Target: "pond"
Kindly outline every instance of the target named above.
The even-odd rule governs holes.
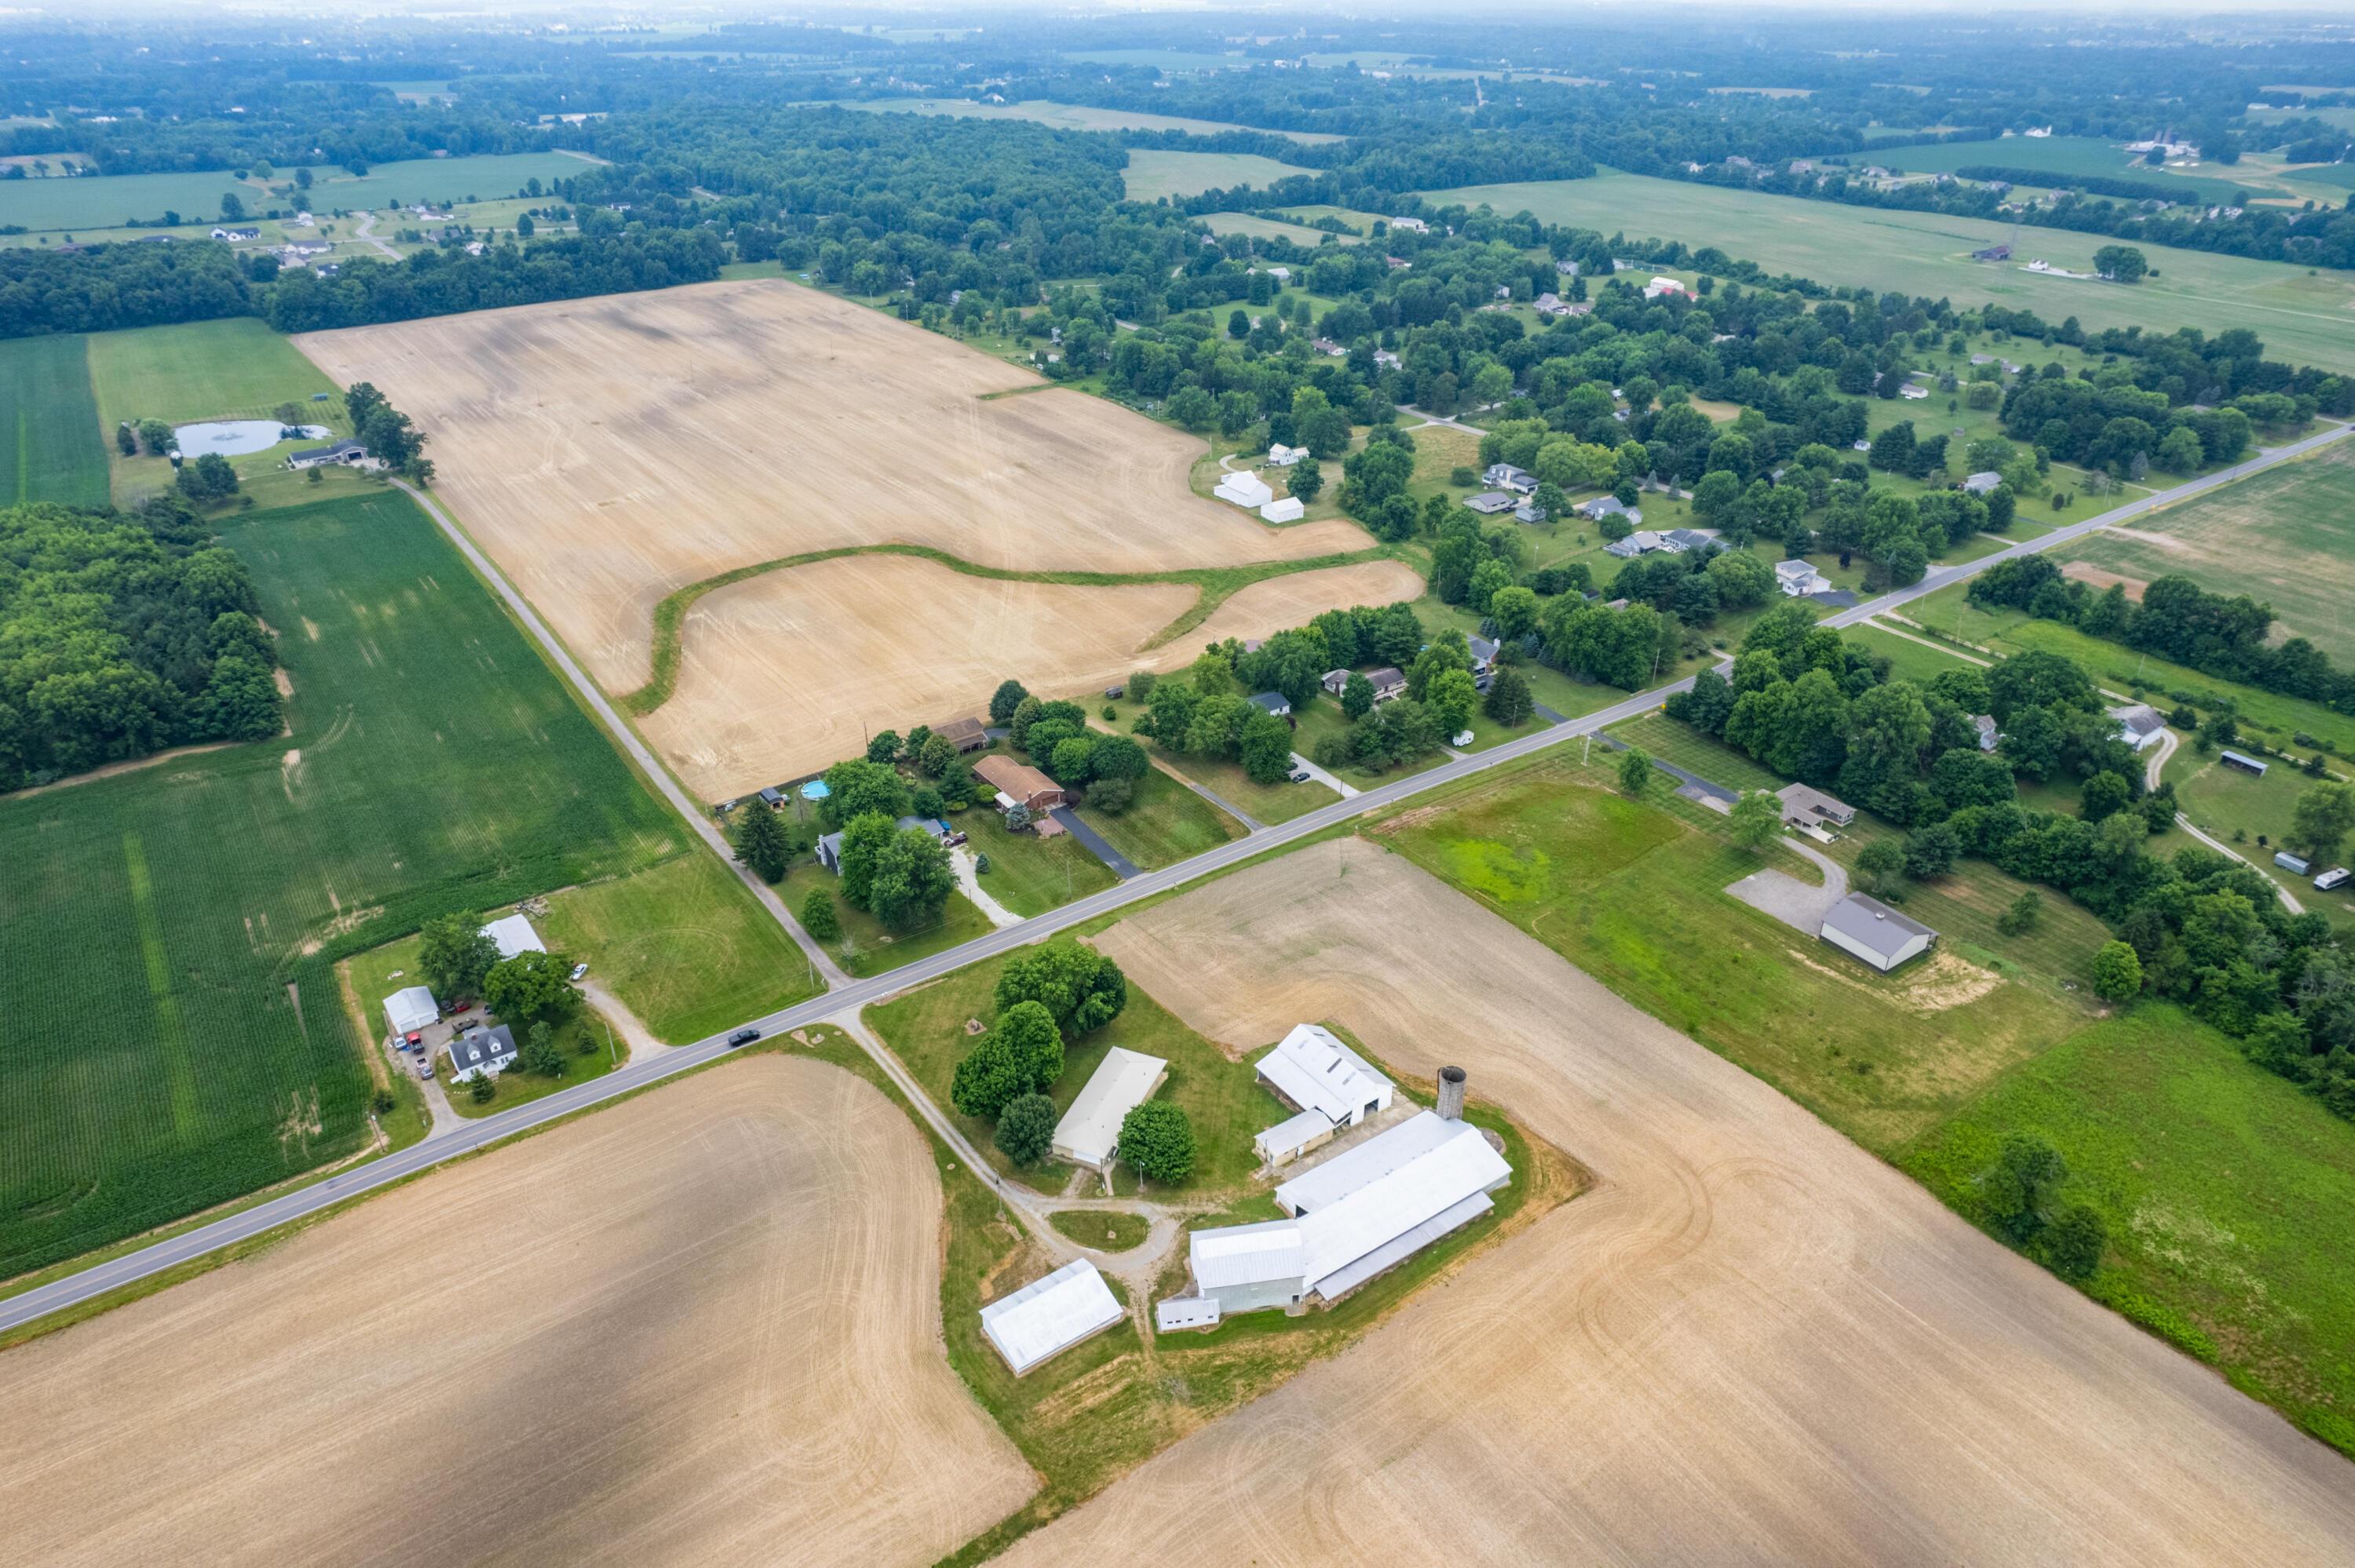
[[[208,453],[231,457],[263,451],[288,439],[320,440],[333,435],[327,427],[317,425],[284,426],[275,419],[245,419],[199,422],[175,428],[182,456],[191,460]]]

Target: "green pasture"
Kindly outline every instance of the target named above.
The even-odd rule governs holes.
[[[2051,185],[2064,186],[2078,178],[2104,176],[2181,188],[2180,201],[2213,204],[2232,202],[2241,192],[2263,188],[2235,182],[2234,172],[2218,165],[2205,165],[2199,175],[2147,166],[2124,151],[2123,145],[2095,138],[2056,135],[2049,138],[2008,137],[1999,140],[1913,145],[1890,149],[1869,159],[1906,174],[1955,173],[1965,167],[1988,165],[2042,171],[2054,175]]]
[[[232,171],[110,175],[0,182],[0,224],[17,224],[35,231],[104,229],[176,211],[197,235],[218,220],[222,196],[235,194],[250,216],[273,209],[325,211],[386,207],[395,202],[432,203],[509,196],[535,176],[544,185],[580,175],[587,165],[581,160],[555,152],[397,161],[371,166],[362,176],[336,164],[313,164],[314,184],[306,194],[294,185],[293,167],[276,170],[270,183],[236,179]]]
[[[1126,196],[1131,200],[1151,202],[1164,198],[1192,196],[1212,189],[1250,185],[1263,188],[1281,179],[1316,172],[1256,154],[1219,153],[1188,153],[1131,149],[1124,178]]]
[[[108,461],[91,383],[84,337],[69,334],[0,342],[0,505],[39,501],[93,507],[104,505],[108,498]]]
[[[1359,238],[1239,213],[1205,214],[1201,221],[1214,233],[1221,236],[1239,234],[1259,239],[1283,239],[1306,249],[1316,249],[1328,242],[1336,244],[1361,244]]]
[[[294,401],[313,416],[312,394],[340,390],[285,338],[254,317],[233,318],[97,334],[88,339],[91,381],[97,398],[99,422],[105,432],[123,419],[158,418],[176,423],[208,418],[263,417],[280,402]]]
[[[2136,326],[2158,334],[2192,325],[2211,335],[2243,326],[2258,332],[2273,356],[2341,373],[2355,372],[2355,275],[2156,246],[2142,247],[2159,275],[2135,287],[2032,274],[2015,264],[1973,263],[1969,252],[2011,238],[2011,225],[1933,214],[1876,209],[1610,172],[1591,179],[1485,185],[1424,193],[1433,205],[1486,203],[1501,215],[1528,210],[1544,221],[1719,248],[1774,271],[1789,271],[1829,284],[1868,284],[1970,306],[1992,303],[2034,311],[2052,323],[2074,314],[2087,329]],[[2107,237],[2027,227],[2018,241],[2024,252],[2073,270],[2090,270],[2093,254]]]
[[[638,870],[694,849],[429,522],[403,495],[383,492],[303,507],[229,514],[219,529],[251,570],[293,686],[289,734],[0,802],[0,1277],[69,1255],[308,1170],[362,1146],[369,1080],[336,986],[334,964],[452,909],[486,909],[530,895]]]
[[[963,118],[1027,121],[1062,130],[1091,132],[1130,130],[1155,132],[1174,131],[1194,135],[1211,136],[1235,132],[1281,135],[1305,144],[1336,142],[1343,138],[1332,133],[1263,131],[1241,124],[1132,111],[1075,105],[1035,100],[1005,104],[986,103],[963,99],[885,99],[839,102],[838,107],[875,112],[900,112]]]

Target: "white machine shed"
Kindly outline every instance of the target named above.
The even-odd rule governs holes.
[[[1125,1313],[1092,1264],[1083,1259],[1069,1264],[980,1310],[984,1333],[1018,1377],[1041,1362],[1122,1320]]]

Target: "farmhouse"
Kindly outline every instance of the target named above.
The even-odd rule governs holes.
[[[1122,1121],[1131,1109],[1148,1099],[1167,1076],[1167,1061],[1115,1046],[1111,1047],[1054,1130],[1051,1147],[1054,1157],[1103,1172],[1114,1160]]]
[[[1824,824],[1845,827],[1852,823],[1855,814],[1854,809],[1839,800],[1804,783],[1793,783],[1776,792],[1783,806],[1784,821],[1786,825],[1806,828],[1819,828]]]
[[[515,1061],[518,1052],[508,1026],[501,1024],[485,1028],[480,1026],[453,1037],[448,1048],[453,1067],[453,1082],[470,1082],[485,1075],[495,1077]]]
[[[1492,515],[1514,510],[1517,504],[1515,496],[1508,491],[1492,490],[1468,497],[1465,503],[1467,507],[1484,515]]]
[[[2165,718],[2153,707],[2144,703],[2109,709],[2110,715],[2118,723],[2118,738],[2138,750],[2158,743],[2164,733]]]
[[[1828,911],[1820,932],[1821,938],[1886,973],[1927,949],[1937,938],[1938,932],[1864,895],[1852,893]]]
[[[1007,803],[1021,804],[1035,812],[1063,805],[1067,798],[1061,787],[1039,769],[1005,755],[985,756],[973,765],[975,775],[990,785]]]
[[[1815,567],[1802,559],[1790,559],[1777,563],[1774,567],[1777,585],[1785,595],[1792,597],[1804,597],[1830,589],[1833,585]]]
[[[367,466],[370,461],[365,446],[357,440],[342,440],[325,447],[309,449],[290,453],[285,461],[288,470],[301,471],[330,464],[356,467]]]
[[[502,960],[512,959],[524,952],[547,952],[547,948],[527,919],[519,913],[494,920],[481,928],[481,934],[493,939]]]
[[[1278,524],[1300,521],[1305,513],[1303,502],[1295,497],[1287,496],[1262,505],[1259,509],[1260,514],[1264,521]]]
[[[1969,475],[1963,481],[1962,487],[1966,493],[1976,496],[1984,496],[1990,493],[2003,482],[2002,474],[1992,471],[1982,471]]]
[[[1628,507],[1617,500],[1615,496],[1604,495],[1581,503],[1573,509],[1580,514],[1592,521],[1598,521],[1606,516],[1617,514],[1627,517],[1632,527],[1641,525],[1641,510]]]
[[[1274,499],[1272,488],[1254,475],[1245,472],[1231,472],[1222,476],[1214,492],[1219,498],[1247,509],[1258,509]]]
[[[1092,1264],[1083,1259],[1071,1262],[980,1310],[985,1334],[1018,1378],[1055,1355],[1116,1325],[1126,1316]]]
[[[1271,466],[1286,467],[1293,466],[1310,453],[1305,446],[1289,446],[1280,443],[1272,443],[1268,450],[1268,459]]]
[[[1395,1091],[1393,1084],[1329,1031],[1318,1025],[1305,1023],[1297,1025],[1256,1065],[1256,1077],[1298,1110],[1319,1112],[1337,1128],[1351,1126],[1390,1107]]]
[[[1507,463],[1499,462],[1487,467],[1482,476],[1482,483],[1522,494],[1533,493],[1538,482],[1534,476],[1526,471]]]
[[[402,1037],[436,1022],[440,1015],[438,1006],[430,990],[421,985],[403,989],[383,1001],[383,1009],[392,1034]]]
[[[1188,1238],[1196,1298],[1216,1303],[1221,1313],[1275,1308],[1298,1308],[1310,1295],[1328,1303],[1491,1210],[1490,1194],[1509,1181],[1512,1170],[1481,1130],[1457,1118],[1426,1111],[1284,1184],[1299,1205],[1293,1219],[1196,1231]]]
[[[1253,694],[1248,700],[1252,705],[1276,717],[1288,718],[1293,711],[1290,702],[1281,692],[1269,691]]]
[[[948,740],[962,754],[985,749],[990,743],[986,728],[981,720],[969,716],[958,718],[932,726],[932,733],[933,736]]]

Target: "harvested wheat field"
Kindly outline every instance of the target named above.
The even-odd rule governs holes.
[[[1404,1308],[1359,1346],[1179,1444],[1015,1549],[1018,1563],[2343,1563],[2355,1559],[2355,1496],[2346,1462],[2224,1383],[1969,1228],[1920,1189],[1761,1083],[1628,1005],[1534,940],[1380,847],[1344,839],[1238,874],[1119,924],[1097,939],[1141,986],[1197,1028],[1233,1047],[1262,1044],[1300,1019],[1336,1019],[1405,1074],[1461,1063],[1473,1086],[1592,1165],[1599,1186]]]
[[[899,1109],[855,1075],[814,1061],[769,1057],[737,1063],[435,1174],[302,1234],[272,1251],[0,1355],[0,1558],[13,1564],[930,1562],[1021,1503],[1033,1489],[1030,1472],[948,1369],[939,1341],[936,1257],[942,1198],[927,1146]]]
[[[1369,537],[1346,521],[1272,529],[1239,508],[1191,495],[1188,476],[1202,443],[1101,399],[1044,386],[1032,374],[916,327],[811,289],[774,280],[705,285],[301,335],[296,344],[340,383],[371,380],[431,436],[440,487],[454,511],[610,693],[634,689],[648,678],[652,609],[668,592],[739,567],[842,546],[909,541],[1004,568],[1137,571],[1300,558],[1365,547]],[[907,606],[877,602],[845,609],[899,624]]]
[[[1136,668],[1178,669],[1219,637],[1263,635],[1303,623],[1327,609],[1418,596],[1424,585],[1410,567],[1385,561],[1295,573],[1248,586],[1232,596],[1198,630],[1149,651],[1145,645],[1197,601],[1197,589],[1184,585],[1075,587],[986,579],[910,556],[861,556],[824,561],[744,580],[702,596],[684,620],[680,682],[669,701],[640,720],[640,728],[691,789],[714,801],[802,775],[862,751],[868,734],[982,713],[997,684],[1009,676],[1047,695],[1083,694],[1121,680]],[[871,613],[885,604],[902,607],[895,616]]]

